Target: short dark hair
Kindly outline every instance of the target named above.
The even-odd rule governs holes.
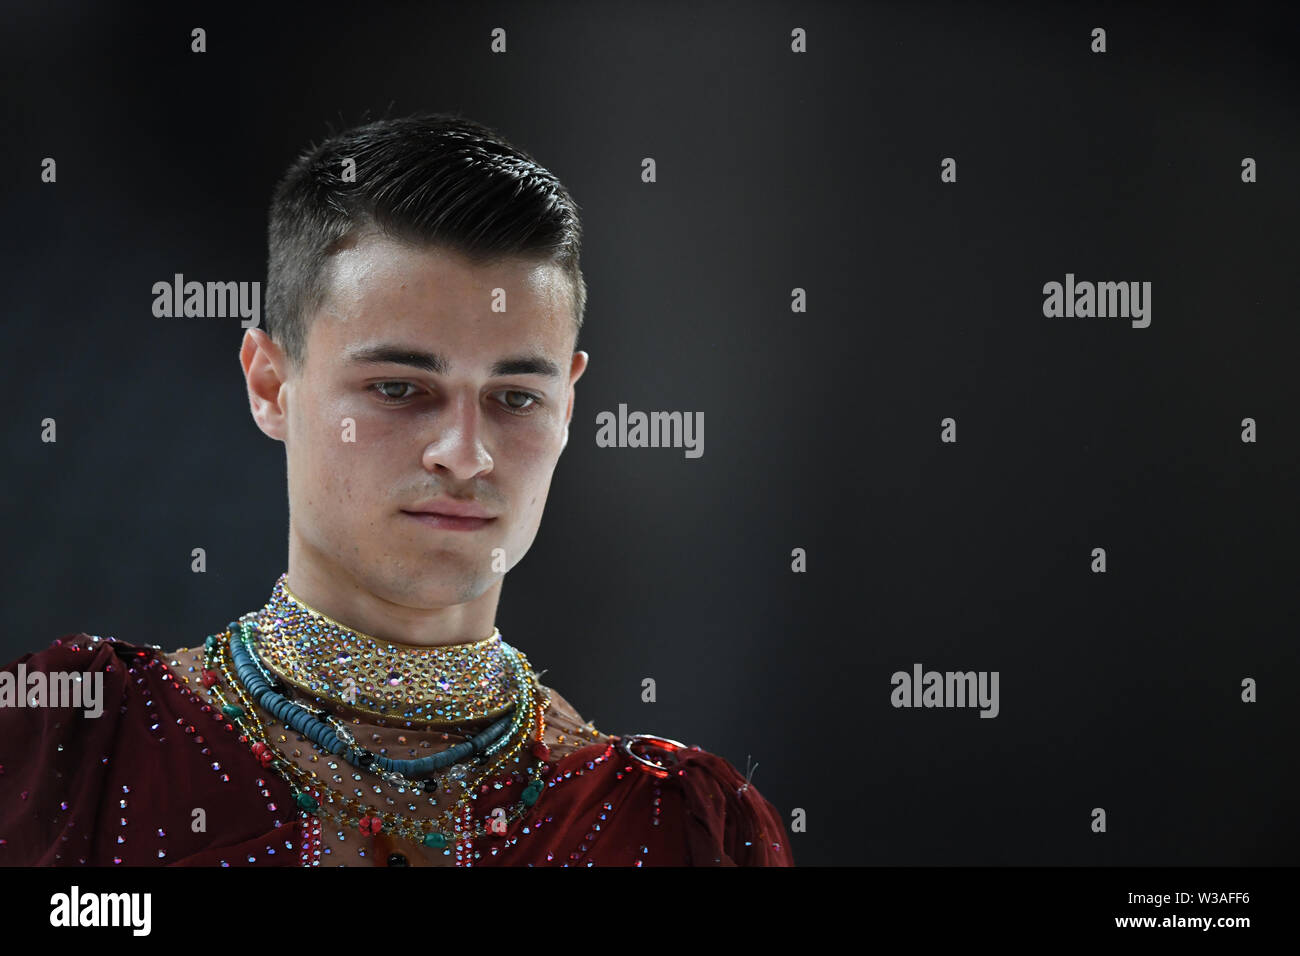
[[[268,272],[265,316],[268,335],[284,349],[295,368],[305,359],[308,316],[321,307],[327,291],[323,277],[327,260],[354,236],[376,229],[396,240],[455,249],[478,265],[512,257],[550,261],[562,267],[570,283],[574,302],[575,345],[583,323],[587,292],[580,266],[582,229],[577,204],[555,176],[493,130],[468,118],[446,113],[427,113],[407,117],[381,119],[335,134],[300,154],[277,185],[270,208],[268,234]],[[344,181],[346,160],[355,162],[355,181]]]

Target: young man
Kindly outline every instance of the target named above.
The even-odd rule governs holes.
[[[0,770],[0,865],[793,865],[781,817],[727,760],[651,735],[608,736],[586,722],[493,627],[503,578],[533,544],[588,357],[576,348],[587,296],[579,265],[581,226],[572,198],[555,177],[491,130],[463,118],[431,115],[375,122],[337,135],[301,155],[278,186],[270,211],[267,327],[247,329],[240,353],[253,418],[262,431],[285,445],[290,519],[287,572],[276,581],[266,604],[192,646],[170,652],[75,633],[1,671]],[[60,675],[78,675],[62,689],[102,685],[102,713],[94,717],[50,693]]]

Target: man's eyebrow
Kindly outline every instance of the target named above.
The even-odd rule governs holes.
[[[451,364],[445,356],[439,353],[426,352],[395,345],[381,345],[351,349],[344,354],[347,364],[393,364],[404,365],[441,375],[447,375]],[[556,378],[561,374],[557,365],[544,356],[535,354],[511,357],[499,360],[492,365],[490,372],[491,376],[526,375],[533,374]]]

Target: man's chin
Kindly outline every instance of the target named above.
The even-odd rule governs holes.
[[[494,581],[493,577],[468,574],[448,579],[444,574],[432,570],[424,574],[417,573],[413,578],[397,583],[396,590],[406,596],[401,602],[408,606],[433,610],[469,603],[480,597],[492,587]]]

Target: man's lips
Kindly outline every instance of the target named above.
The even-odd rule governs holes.
[[[492,513],[471,500],[458,500],[444,496],[426,501],[418,504],[409,509],[402,509],[410,513],[429,513],[441,515],[459,517],[490,518],[495,517]]]
[[[431,512],[419,512],[403,511],[402,513],[420,522],[428,527],[441,530],[464,531],[478,530],[485,527],[497,519],[493,517],[480,517],[449,515]]]

